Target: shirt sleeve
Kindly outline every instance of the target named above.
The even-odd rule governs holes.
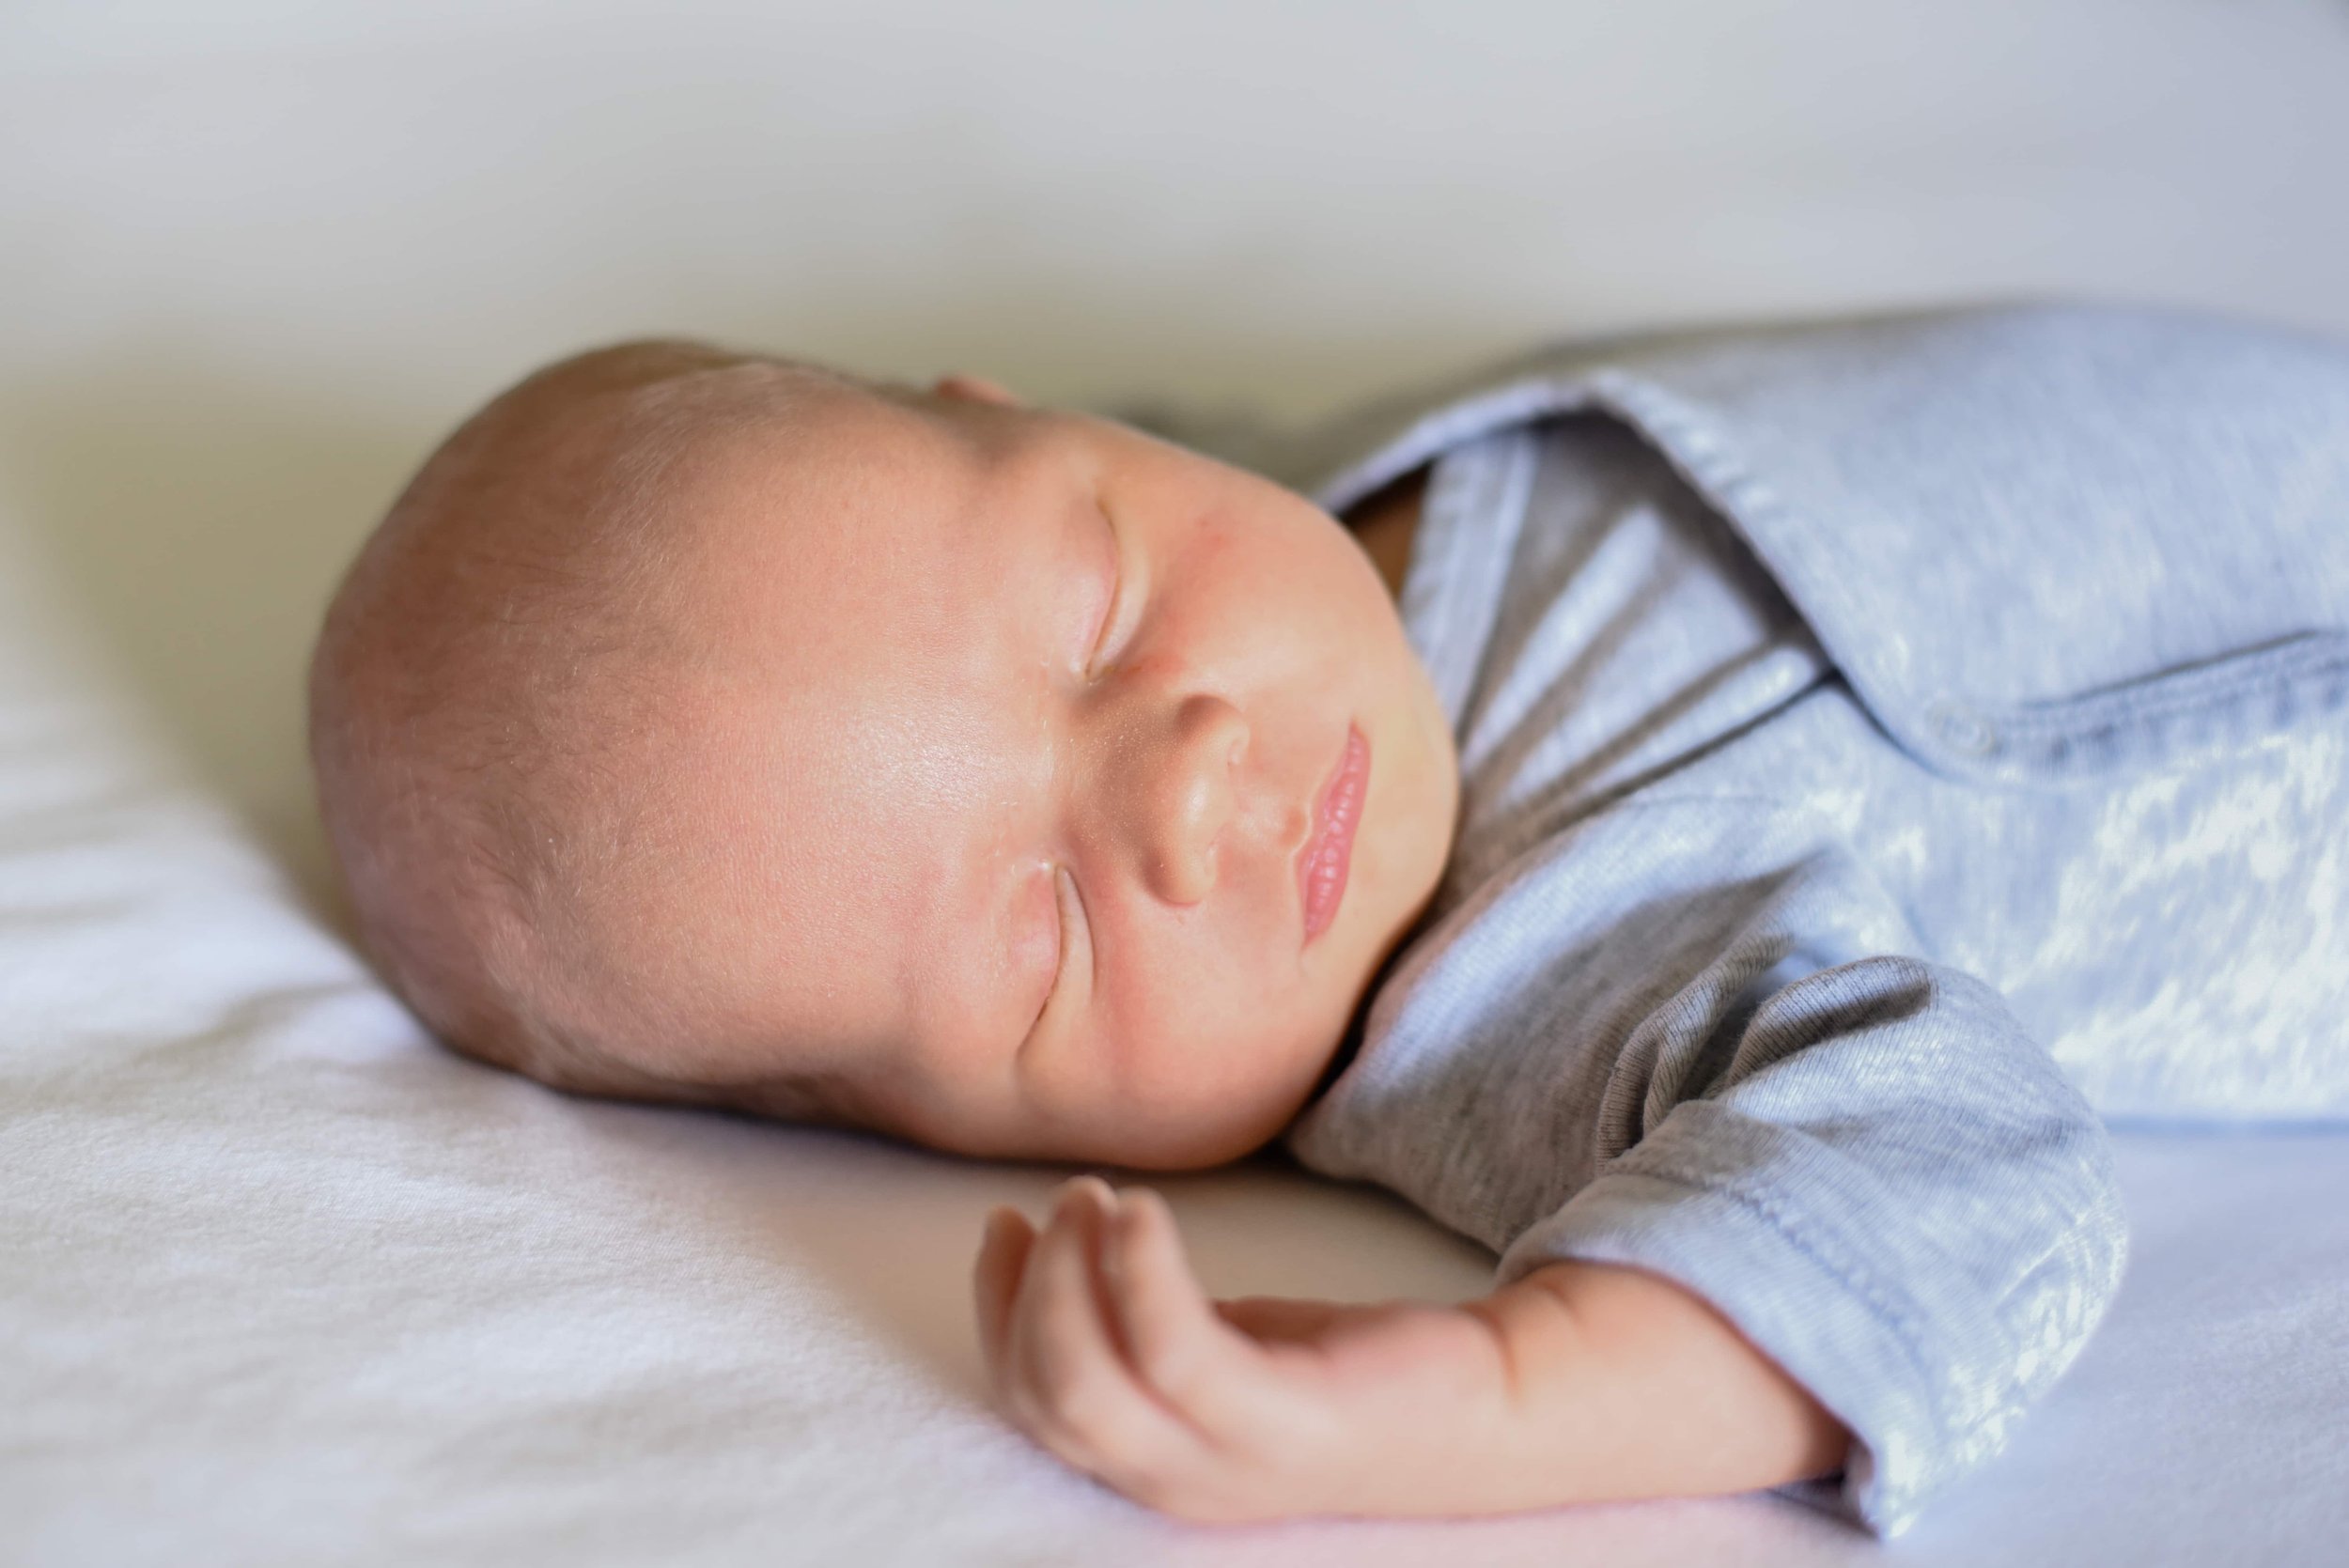
[[[1562,1258],[1636,1265],[1671,1279],[1708,1301],[1852,1429],[1856,1442],[1840,1479],[1793,1489],[1888,1536],[1901,1530],[1933,1492],[1984,1461],[2078,1352],[2118,1287],[2126,1241],[2107,1135],[2083,1098],[1986,983],[1931,961],[1896,904],[1859,861],[1807,814],[1761,801],[1704,800],[1618,805],[1539,847],[1446,917],[1407,960],[1374,1005],[1361,1052],[1290,1135],[1291,1148],[1311,1167],[1380,1181],[1498,1250],[1501,1283]]]

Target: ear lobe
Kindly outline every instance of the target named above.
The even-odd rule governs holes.
[[[1000,383],[986,378],[957,373],[942,377],[934,383],[933,392],[939,396],[959,400],[985,403],[1003,407],[1015,408],[1025,406],[1020,398]]]

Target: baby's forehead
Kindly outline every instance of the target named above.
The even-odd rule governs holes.
[[[900,996],[958,962],[972,945],[954,935],[957,915],[987,915],[986,874],[1018,824],[1003,803],[1036,795],[1034,700],[1002,672],[1016,669],[1016,632],[994,602],[1000,582],[1017,567],[952,509],[952,475],[912,486],[894,469],[865,479],[843,466],[802,485],[800,471],[888,455],[886,441],[863,453],[777,458],[752,442],[732,442],[681,489],[677,500],[723,512],[703,525],[692,558],[668,563],[679,579],[662,590],[689,653],[678,664],[647,661],[630,768],[670,809],[669,834],[690,843],[666,868],[683,904],[737,929],[771,918],[815,940],[848,939]]]
[[[817,524],[830,518],[935,515],[939,506],[910,515],[906,504],[922,499],[952,503],[974,478],[976,454],[966,432],[944,412],[880,389],[826,380],[770,388],[745,387],[729,394],[703,388],[697,396],[670,394],[682,406],[669,407],[659,388],[646,393],[640,429],[623,432],[661,465],[668,503],[727,513],[768,507],[770,523]]]
[[[691,596],[681,612],[698,630],[714,660],[758,662],[765,677],[824,690],[852,678],[868,685],[891,674],[984,658],[1006,632],[1004,600],[1064,560],[1066,541],[1004,485],[990,454],[945,419],[870,395],[825,399],[807,418],[726,425],[705,433],[671,462],[659,498],[677,539],[661,565]]]

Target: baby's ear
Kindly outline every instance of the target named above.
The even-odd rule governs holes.
[[[933,390],[938,396],[1016,408],[1025,406],[1020,398],[1000,383],[986,378],[955,373],[942,377],[934,383]]]

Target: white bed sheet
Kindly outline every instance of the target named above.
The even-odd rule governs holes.
[[[2174,297],[2349,331],[2349,8],[2309,3],[1812,4],[1759,22],[1734,2],[1378,11],[1336,6],[775,8],[476,5],[346,7],[21,4],[0,25],[0,1561],[16,1562],[1671,1562],[1833,1563],[1884,1553],[1853,1531],[1768,1498],[1566,1512],[1494,1521],[1202,1530],[1163,1522],[1068,1474],[1009,1432],[980,1402],[964,1275],[988,1205],[1037,1198],[1062,1172],[967,1164],[857,1138],[563,1099],[441,1053],[369,980],[338,934],[296,744],[299,658],[332,575],[438,426],[521,365],[577,343],[655,327],[754,338],[909,374],[968,366],[1059,396],[1150,389],[1301,409],[1534,334],[1641,322],[2038,287]],[[2337,1562],[2349,1542],[2349,1133],[2130,1132],[2122,1146],[2138,1249],[2115,1317],[2005,1458],[1943,1500],[1891,1553],[1929,1564]],[[1458,1298],[1483,1287],[1489,1260],[1379,1196],[1256,1166],[1165,1183],[1217,1290]]]

